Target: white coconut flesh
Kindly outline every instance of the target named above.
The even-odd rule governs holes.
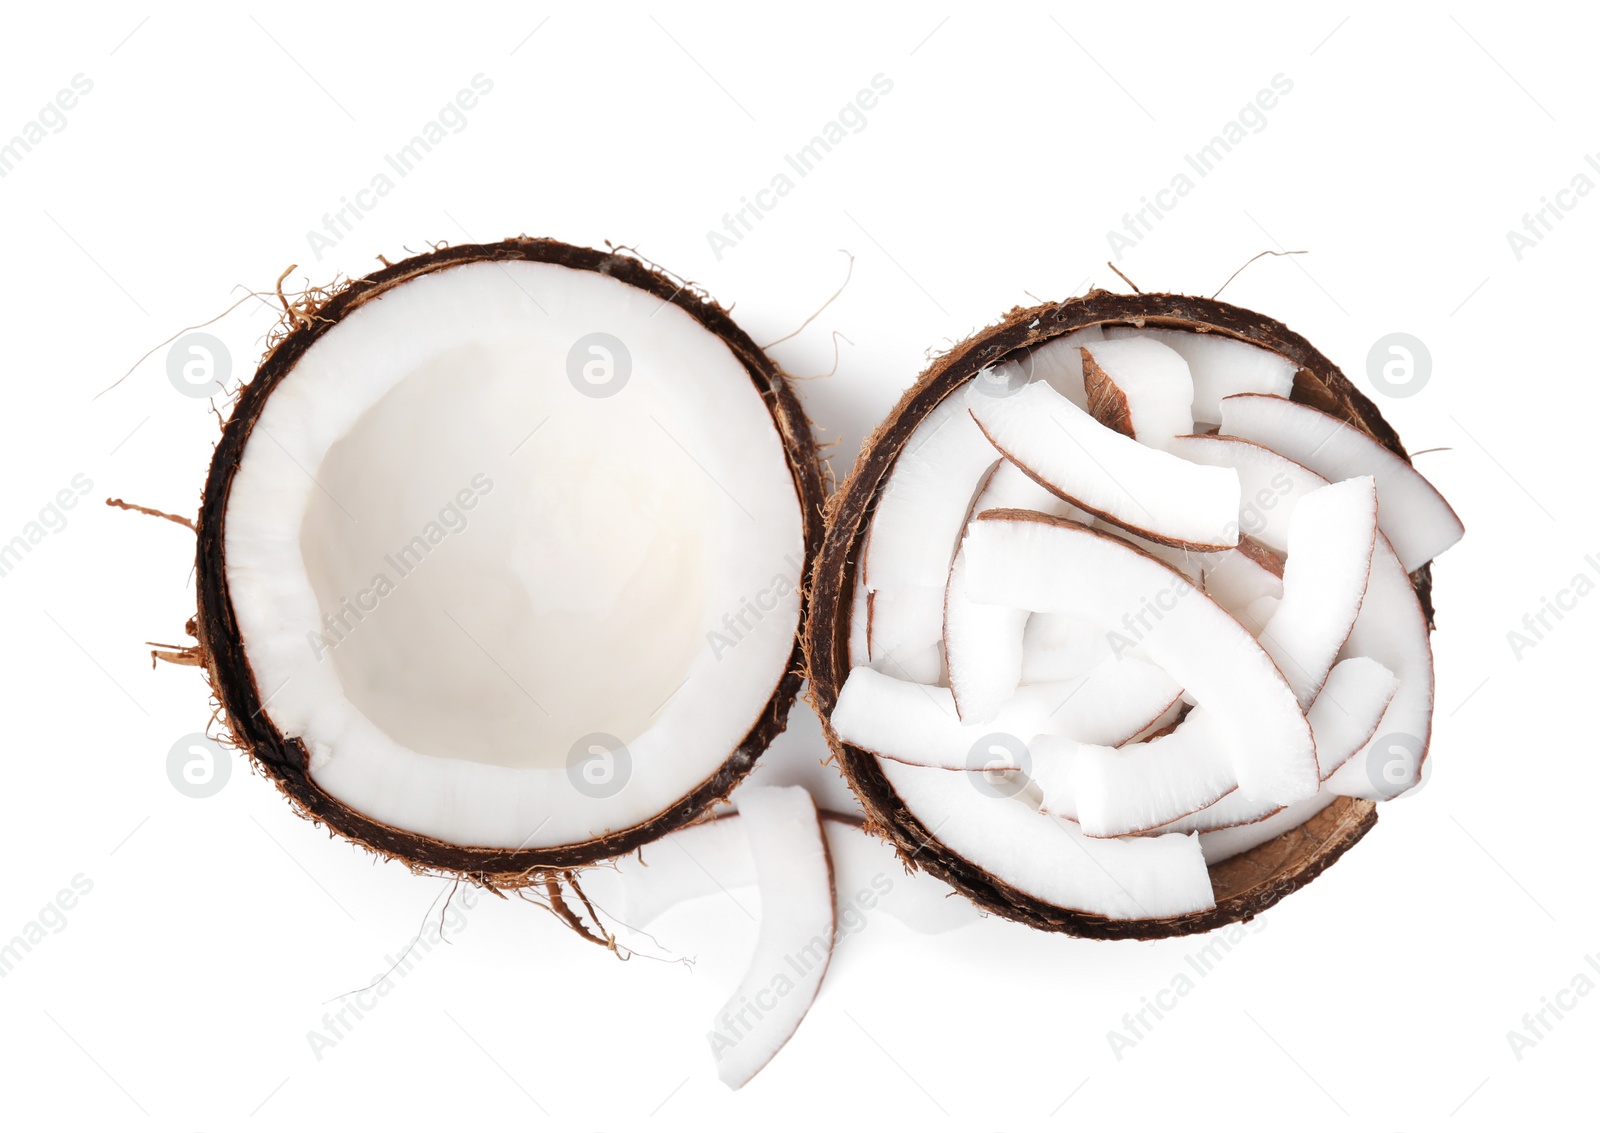
[[[1377,494],[1372,476],[1362,476],[1327,486],[1303,497],[1294,511],[1282,584],[1282,599],[1260,632],[1261,642],[1294,691],[1303,710],[1311,705],[1358,616],[1366,590],[1377,532]]]
[[[618,919],[631,929],[648,930],[669,913],[694,901],[737,901],[746,912],[759,916],[760,893],[746,893],[757,888],[756,864],[742,816],[730,813],[674,832],[615,863],[615,868],[586,875],[584,886],[599,905],[618,909]],[[890,844],[865,832],[859,822],[824,813],[821,819],[834,876],[835,912],[841,935],[881,912],[919,933],[940,934],[977,921],[977,909],[966,901],[950,900],[951,888],[925,872],[908,873]]]
[[[761,920],[754,952],[739,985],[714,1019],[709,1039],[720,1079],[732,1089],[741,1088],[772,1059],[796,1031],[815,998],[831,957],[836,929],[833,868],[817,811],[810,795],[802,787],[752,787],[741,794],[739,810],[760,889]]]
[[[1389,544],[1398,529],[1415,555],[1436,552],[1459,536],[1459,524],[1404,462],[1359,431],[1287,401],[1298,366],[1274,353],[1225,337],[1162,328],[1090,327],[989,369],[939,407],[962,403],[991,445],[987,458],[964,438],[958,468],[917,470],[916,481],[945,487],[918,500],[931,519],[920,532],[909,508],[871,529],[874,551],[907,585],[927,586],[932,569],[944,569],[944,620],[917,675],[867,670],[857,649],[830,723],[841,739],[876,754],[885,777],[913,815],[951,851],[1040,901],[1110,917],[1164,916],[1209,906],[1209,885],[1195,867],[1247,851],[1304,822],[1340,796],[1391,799],[1417,784],[1431,726],[1434,676],[1426,622],[1405,568]],[[1093,418],[1084,384],[1085,348],[1135,411],[1143,401],[1144,444]],[[1192,388],[1188,421],[1171,414],[1173,353],[1187,365]],[[871,596],[881,603],[898,589],[887,582]],[[860,578],[853,626],[864,619]],[[965,517],[950,546],[952,515]]]
[[[1180,690],[1158,666],[1127,658],[1106,663],[1078,681],[1028,686],[1003,704],[992,719],[981,723],[963,720],[957,712],[951,688],[899,679],[866,666],[852,670],[841,688],[831,722],[840,736],[882,758],[919,766],[975,772],[1027,771],[1028,751],[1024,737],[1055,735],[1111,747],[1128,742],[1176,703]]]
[[[1016,690],[1022,678],[1025,630],[1029,611],[971,602],[965,591],[965,558],[957,551],[942,596],[942,631],[950,684],[961,719],[981,722],[992,717]],[[993,508],[1023,508],[1092,522],[1092,517],[1047,491],[1010,462],[1002,459],[991,468],[974,500],[969,515]]]
[[[272,392],[246,444],[226,508],[226,575],[246,654],[273,725],[309,748],[312,779],[328,794],[376,821],[454,844],[538,849],[584,841],[652,819],[714,774],[753,726],[787,667],[800,610],[797,586],[804,553],[800,506],[777,429],[746,370],[725,344],[680,308],[604,275],[536,262],[465,265],[414,278],[354,311],[318,339]]]
[[[1225,738],[1238,783],[1250,796],[1287,804],[1315,792],[1318,781],[1311,732],[1290,688],[1260,643],[1235,620],[1177,572],[1124,542],[1102,532],[1023,513],[990,513],[973,520],[963,545],[969,559],[968,593],[974,600],[1099,620],[1115,641],[1136,644],[1142,655],[1163,669],[1195,702],[1218,715],[1218,734]]]
[[[1132,337],[1080,348],[1084,359],[1086,391],[1093,407],[1097,392],[1111,400],[1121,400],[1133,438],[1153,448],[1166,449],[1174,439],[1189,432],[1195,421],[1190,411],[1195,392],[1187,363],[1175,350],[1151,338]]]
[[[1453,545],[1464,535],[1464,526],[1436,488],[1404,460],[1364,432],[1315,409],[1283,398],[1263,395],[1235,395],[1222,402],[1222,432],[1255,441],[1294,460],[1333,481],[1369,474],[1377,480],[1379,499],[1379,524],[1408,572],[1414,571]]]
[[[1197,424],[1214,424],[1221,421],[1219,404],[1225,397],[1245,393],[1260,393],[1289,397],[1297,368],[1290,360],[1268,350],[1218,334],[1201,334],[1174,328],[1107,327],[1104,334],[1110,341],[1149,340],[1170,348],[1182,356],[1188,367],[1193,387],[1192,421]]]
[[[1108,428],[1046,384],[1034,382],[1001,395],[987,383],[972,382],[965,399],[973,418],[997,449],[1056,494],[1091,513],[1162,543],[1214,550],[1236,545],[1240,494],[1238,474],[1226,468],[1202,468]]]

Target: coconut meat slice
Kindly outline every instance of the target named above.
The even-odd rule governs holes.
[[[1109,837],[1146,832],[1213,804],[1237,787],[1228,753],[1228,738],[1217,726],[1216,718],[1200,706],[1170,733],[1147,741],[1110,748],[1047,735],[1034,738],[1032,777],[1041,790],[1044,811],[1075,816],[1086,836]]]
[[[755,861],[741,815],[730,812],[674,832],[615,862],[615,870],[596,871],[583,882],[596,902],[619,908],[619,920],[634,930],[648,930],[670,912],[692,902],[706,898],[737,899],[757,884]],[[828,812],[820,812],[835,880],[835,915],[841,939],[880,911],[918,933],[940,934],[977,921],[976,908],[966,901],[950,900],[952,889],[925,871],[908,872],[889,844],[866,832],[859,818]]]
[[[965,595],[966,562],[963,552],[958,552],[950,571],[944,610],[944,639],[950,686],[958,713],[964,721],[979,723],[993,718],[1003,704],[1015,694],[1022,677],[1024,629],[1030,612],[1019,608],[974,603]]]
[[[991,718],[1016,691],[1022,676],[1024,629],[1029,616],[1027,611],[974,603],[965,595],[965,558],[958,549],[942,597],[943,639],[950,685],[962,720],[982,721]],[[1001,459],[987,474],[973,502],[972,513],[991,508],[1020,508],[1085,519],[1093,518],[1047,491],[1010,462]]]
[[[805,553],[799,502],[776,425],[743,364],[726,343],[684,310],[607,275],[536,261],[465,264],[421,275],[352,310],[312,343],[273,388],[251,430],[225,503],[225,578],[246,659],[275,729],[306,747],[315,785],[355,812],[403,831],[457,845],[519,849],[577,844],[657,818],[716,772],[751,731],[788,667],[800,610],[799,577]]]
[[[1190,408],[1195,395],[1187,364],[1179,354],[1156,340],[1147,338],[1129,338],[1082,347],[1084,382],[1088,412],[1106,426],[1156,449],[1167,449],[1174,438],[1191,433],[1194,424]]]
[[[827,846],[814,801],[802,787],[752,787],[741,794],[739,811],[755,865],[761,896],[761,919],[754,954],[738,986],[714,1020],[709,1039],[721,1081],[738,1090],[765,1067],[794,1034],[814,1000],[831,957],[836,928],[834,879]]]
[[[1290,687],[1265,651],[1243,626],[1171,568],[1122,541],[1071,523],[1028,512],[985,512],[970,524],[964,546],[968,555],[968,593],[975,600],[1098,619],[1121,630],[1150,661],[1164,669],[1194,702],[1216,714],[1239,786],[1251,797],[1285,804],[1314,794],[1319,781],[1311,732]]]
[[[880,767],[892,790],[929,834],[956,855],[1034,899],[1062,908],[1123,920],[1183,915],[1214,907],[1211,884],[1196,837],[1183,835],[1105,839],[1088,838],[1072,823],[1040,812],[1026,796],[977,790],[967,776],[880,759]]]
[[[1339,794],[1378,801],[1396,797],[1417,784],[1430,743],[1434,694],[1433,661],[1426,620],[1408,575],[1388,542],[1380,536],[1374,551],[1372,569],[1361,610],[1342,651],[1344,657],[1368,657],[1389,669],[1399,682],[1373,738],[1328,778],[1328,788]]]
[[[1159,542],[1205,550],[1235,546],[1240,498],[1238,475],[1231,469],[1201,467],[1112,431],[1043,382],[1033,382],[1003,396],[986,386],[970,383],[964,400],[974,420],[997,449],[1039,482],[1082,509]]]
[[[1220,402],[1226,397],[1243,393],[1260,393],[1288,397],[1292,390],[1297,367],[1292,361],[1272,351],[1216,333],[1199,333],[1173,328],[1106,327],[1105,336],[1114,341],[1149,339],[1169,347],[1185,359],[1193,382],[1192,419],[1197,422],[1216,423],[1220,421]]]
[[[913,585],[941,591],[977,486],[998,455],[968,414],[963,397],[952,395],[935,407],[912,432],[898,456],[876,503],[865,551],[865,572],[867,587],[876,593]]]
[[[1343,764],[1372,740],[1398,687],[1398,678],[1380,663],[1368,657],[1349,657],[1335,664],[1307,714],[1316,741],[1320,776],[1325,781]]]
[[[1283,598],[1260,633],[1260,641],[1284,675],[1303,709],[1311,705],[1349,634],[1361,608],[1369,578],[1377,531],[1377,490],[1372,477],[1359,477],[1324,487],[1305,496],[1295,507],[1283,580]]]
[[[1377,481],[1380,528],[1389,539],[1407,572],[1412,572],[1455,544],[1464,534],[1464,526],[1439,491],[1407,462],[1367,433],[1321,411],[1281,397],[1251,394],[1230,396],[1222,402],[1222,432],[1252,440],[1302,464],[1333,481],[1369,474]]]

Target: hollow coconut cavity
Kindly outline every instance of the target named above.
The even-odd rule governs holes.
[[[730,791],[783,726],[800,681],[801,580],[821,534],[822,479],[806,418],[775,366],[714,302],[630,256],[527,238],[434,251],[357,280],[297,320],[241,394],[211,464],[198,530],[199,648],[233,737],[304,813],[358,843],[419,868],[464,874],[491,886],[515,886],[628,851],[695,818]]]
[[[941,877],[982,907],[1038,927],[1102,938],[1171,936],[1248,919],[1315,878],[1375,824],[1376,804],[1420,782],[1433,708],[1431,560],[1461,538],[1461,524],[1439,493],[1413,469],[1395,431],[1330,361],[1278,321],[1212,299],[1101,292],[1018,311],[937,359],[864,446],[853,474],[830,501],[829,528],[813,569],[806,641],[812,696],[836,756],[875,826],[913,863]]]

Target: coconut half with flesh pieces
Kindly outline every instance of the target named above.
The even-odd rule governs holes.
[[[716,303],[629,255],[525,238],[441,250],[387,267],[342,289],[277,343],[240,396],[211,464],[199,525],[200,647],[232,736],[304,814],[380,854],[496,887],[519,886],[628,851],[694,818],[730,791],[782,727],[799,684],[795,632],[802,616],[801,577],[821,534],[821,477],[806,419],[777,369]]]
[[[1408,578],[1383,535],[1386,479],[1404,483],[1405,448],[1374,406],[1308,342],[1272,319],[1212,299],[1100,292],[1018,311],[935,359],[868,443],[831,504],[831,520],[812,572],[806,644],[813,699],[836,757],[875,827],[888,835],[906,861],[942,878],[983,908],[1043,928],[1102,938],[1175,936],[1250,918],[1313,879],[1372,828],[1377,808],[1358,794],[1387,797],[1405,788],[1361,789],[1373,761],[1388,758],[1387,777],[1414,783],[1416,759],[1401,767],[1390,733],[1425,734],[1432,701],[1430,571]],[[946,623],[934,648],[950,661],[948,678],[892,681],[850,657],[863,559],[894,561],[909,547],[879,546],[876,512],[911,440],[931,421],[949,422],[962,405],[994,450],[1053,496],[1094,515],[1093,530],[1041,514],[1033,503],[967,512],[979,492],[983,450],[967,444],[962,468],[917,470],[918,480],[945,484],[919,537],[935,548],[925,566],[898,565],[898,581],[929,585],[928,574],[945,569]],[[1373,478],[1329,492],[1290,536],[1297,505],[1328,485],[1305,450],[1205,432],[1251,395],[1317,411],[1362,440],[1340,440],[1336,479]],[[1105,681],[1113,663],[1128,706],[1113,719],[1038,718],[1041,691]],[[1205,615],[1162,610],[1119,646],[1108,640],[1105,609],[1144,608],[1158,579]],[[1315,678],[1294,689],[1256,638],[1281,609],[1284,635]],[[1038,549],[998,535],[1004,524],[1072,544],[1031,562]],[[1179,383],[1137,368],[1139,357],[1190,375],[1190,402],[1178,407]],[[1157,684],[1128,680],[1140,664],[1154,669],[1178,697],[1159,704]],[[1335,587],[1326,612],[1312,603],[1322,582]],[[1131,720],[1135,694],[1149,692],[1144,721]],[[1121,431],[1104,422],[1109,402],[1124,410]],[[1339,549],[1337,564],[1318,564],[1324,546]],[[914,530],[918,517],[903,507],[896,522]],[[1245,751],[1244,761],[1218,760],[1218,749]]]

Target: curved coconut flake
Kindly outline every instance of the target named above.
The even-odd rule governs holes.
[[[1179,354],[1156,340],[1145,338],[1130,338],[1082,347],[1084,381],[1089,413],[1108,427],[1152,447],[1167,450],[1173,438],[1191,433],[1194,423],[1190,410],[1195,395],[1187,364]]]
[[[1360,612],[1370,573],[1377,531],[1377,491],[1372,477],[1361,477],[1326,486],[1305,496],[1296,506],[1289,539],[1289,553],[1283,577],[1283,598],[1262,630],[1259,639],[1290,684],[1303,709],[1313,702]]]
[[[1207,865],[1214,865],[1252,849],[1302,825],[1334,802],[1337,796],[1325,788],[1312,797],[1284,807],[1259,820],[1202,833],[1198,837]]]
[[[1033,898],[1063,908],[1123,920],[1180,915],[1212,908],[1215,901],[1197,838],[1183,835],[1105,839],[1088,838],[1072,823],[1039,812],[1024,796],[1008,796],[975,790],[967,776],[880,759],[879,766],[894,792],[930,835],[955,854]]]
[[[942,590],[977,484],[994,462],[996,453],[966,411],[963,397],[954,394],[939,404],[914,430],[899,454],[876,504],[864,557],[867,586],[874,591],[913,586]]]
[[[1107,429],[1045,383],[1035,382],[1002,397],[976,383],[970,384],[964,400],[979,427],[1005,456],[1050,490],[1085,510],[1159,542],[1207,550],[1236,545],[1240,480],[1231,469],[1200,467]]]
[[[1081,678],[1052,685],[1035,685],[1024,689],[1020,695],[1037,696],[1056,703],[1041,730],[1090,744],[1114,747],[1126,744],[1169,712],[1181,708],[1181,689],[1161,667],[1131,656],[1111,656],[1103,659]]]
[[[1122,541],[1068,522],[1026,512],[985,512],[970,524],[965,545],[968,556],[968,592],[975,600],[1097,619],[1124,637],[1183,688],[1187,695],[1216,715],[1240,787],[1253,797],[1286,804],[1313,795],[1319,782],[1311,731],[1287,682],[1262,647],[1243,626],[1171,568]]]
[[[1389,539],[1407,572],[1415,571],[1461,539],[1465,528],[1437,489],[1401,457],[1363,431],[1318,410],[1280,397],[1251,394],[1228,397],[1222,403],[1223,432],[1256,441],[1334,481],[1371,474],[1377,482],[1380,528]]]
[[[1052,339],[1029,352],[1017,361],[1025,375],[1031,379],[1045,382],[1080,408],[1087,408],[1082,356],[1078,348],[1085,344],[1100,343],[1104,338],[1100,325],[1092,325]]]
[[[1295,504],[1305,495],[1327,484],[1328,480],[1300,464],[1261,445],[1236,437],[1207,434],[1174,438],[1168,450],[1185,460],[1206,466],[1233,468],[1241,479],[1241,498],[1238,525],[1241,537],[1249,536],[1280,552],[1286,551],[1290,519]]]
[[[1426,620],[1408,575],[1387,541],[1380,536],[1375,551],[1366,596],[1341,656],[1368,657],[1392,671],[1399,683],[1378,727],[1376,736],[1329,777],[1327,786],[1336,793],[1378,801],[1396,797],[1417,784],[1430,743],[1434,694],[1433,661]],[[1386,745],[1380,754],[1372,750],[1379,742]]]
[[[615,870],[597,871],[584,882],[597,904],[618,907],[618,919],[634,930],[646,930],[667,913],[691,901],[718,896],[726,898],[757,883],[755,859],[740,815],[729,813],[674,832],[615,862]],[[890,845],[865,831],[859,818],[822,812],[822,824],[834,873],[835,915],[843,933],[862,918],[881,911],[917,932],[936,935],[978,920],[976,908],[966,901],[949,900],[953,890],[926,871],[908,872]]]
[[[966,597],[965,582],[966,567],[964,554],[958,551],[950,572],[945,604],[944,637],[950,684],[958,713],[963,720],[978,723],[991,719],[1016,692],[1022,677],[1024,629],[1030,613],[1026,610],[974,603]]]
[[[755,787],[742,792],[739,811],[752,854],[761,891],[761,920],[754,955],[739,985],[715,1018],[709,1037],[721,1081],[738,1090],[759,1072],[793,1035],[816,996],[831,955],[836,928],[833,872],[818,815],[810,795],[801,787]]]
[[[943,596],[943,637],[950,684],[961,719],[981,722],[992,717],[1017,690],[1022,675],[1024,631],[1029,612],[973,603],[965,596],[965,559],[958,549]],[[972,506],[972,513],[989,508],[1018,508],[1088,518],[1087,514],[1048,492],[1009,461],[999,459],[984,480]]]
[[[1146,832],[1213,804],[1237,787],[1228,752],[1228,737],[1217,728],[1214,716],[1201,707],[1194,710],[1174,731],[1153,740],[1113,748],[1049,736],[1036,736],[1032,745],[1034,781],[1040,786],[1045,811],[1074,815],[1085,835],[1104,838]]]
[[[1023,683],[1027,685],[1063,681],[1077,681],[1111,655],[1111,643],[1103,627],[1089,620],[1061,614],[1035,612],[1028,617],[1023,636]]]
[[[1044,732],[1111,747],[1127,741],[1174,704],[1180,692],[1169,676],[1151,664],[1126,659],[1101,665],[1080,681],[1032,686],[1019,690],[988,722],[967,722],[958,717],[950,689],[899,678],[870,667],[853,669],[842,688],[829,724],[843,741],[884,758],[913,765],[950,770],[1025,771],[1020,760],[1028,738]]]
[[[1245,393],[1261,393],[1286,397],[1291,393],[1297,366],[1288,359],[1269,350],[1215,333],[1202,334],[1174,328],[1106,327],[1106,338],[1115,341],[1149,339],[1165,345],[1183,357],[1191,375],[1194,393],[1190,411],[1193,421],[1215,423],[1220,420],[1220,401],[1229,396]]]
[[[1335,664],[1307,714],[1316,741],[1320,776],[1325,780],[1372,740],[1398,686],[1398,678],[1380,663],[1368,657],[1349,657]]]

